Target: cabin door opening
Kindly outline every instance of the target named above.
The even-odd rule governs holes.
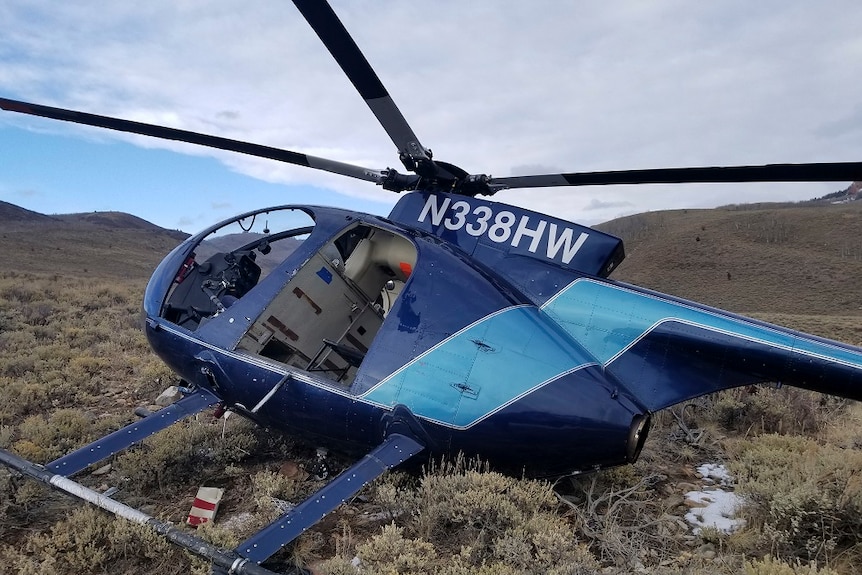
[[[368,225],[360,224],[350,228],[326,244],[301,267],[281,291],[267,306],[240,340],[237,350],[262,356],[307,371],[324,373],[328,379],[342,386],[350,386],[385,318],[413,270],[416,260],[416,249],[413,243],[400,235]]]

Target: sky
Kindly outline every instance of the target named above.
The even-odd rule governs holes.
[[[333,6],[423,144],[437,158],[478,174],[503,175],[713,165],[858,161],[862,130],[862,32],[862,3],[857,0],[713,0],[464,1],[337,0]],[[286,0],[152,0],[145,2],[6,0],[0,4],[0,96],[245,140],[377,169],[401,167],[394,145],[295,7]],[[123,210],[165,227],[192,232],[242,211],[284,203],[334,205],[385,215],[399,197],[372,184],[323,172],[205,148],[0,112],[0,199],[43,213]],[[708,207],[744,202],[802,200],[843,189],[850,183],[660,185],[506,190],[494,199],[590,225],[624,215],[651,210]]]

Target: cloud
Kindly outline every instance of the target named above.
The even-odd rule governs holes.
[[[716,3],[674,0],[566,3],[549,0],[504,5],[492,1],[411,3],[384,0],[371,4],[340,0],[333,5],[422,142],[439,158],[472,172],[499,175],[706,165],[857,160],[858,150],[848,142],[860,132],[860,108],[852,94],[854,78],[862,77],[862,46],[857,29],[862,7],[857,0],[755,4],[738,0]],[[239,0],[210,3],[182,3],[154,0],[145,4],[8,0],[0,8],[0,19],[6,24],[0,42],[0,95],[173,126],[308,153],[373,168],[400,167],[394,146],[348,80],[292,5],[279,1],[260,2],[250,9]],[[572,215],[624,208],[642,210],[703,205],[704,196],[647,187],[644,192],[527,191],[509,196],[518,205]],[[183,154],[210,154],[233,170],[264,181],[326,188],[380,205],[393,201],[377,186],[321,172],[176,144],[126,137],[137,145],[165,147]],[[718,204],[816,195],[817,188],[730,186],[707,195]],[[76,130],[87,137],[115,138],[119,136]],[[2,113],[0,122],[15,122]]]
[[[862,134],[862,106],[857,105],[854,110],[839,119],[823,123],[814,130],[814,134],[821,138],[826,139],[846,138],[852,136],[858,140],[859,135]]]
[[[628,208],[633,207],[636,205],[630,201],[603,201],[596,198],[592,198],[583,209],[586,211],[597,210],[606,210],[612,208]]]

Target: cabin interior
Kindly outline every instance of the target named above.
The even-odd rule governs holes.
[[[283,289],[265,308],[238,343],[236,350],[261,356],[308,371],[322,372],[333,382],[346,387],[350,385],[373,340],[416,264],[416,247],[408,239],[379,228],[360,224],[349,229],[320,249],[300,268]]]

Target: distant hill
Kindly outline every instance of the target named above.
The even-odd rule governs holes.
[[[205,240],[204,243],[210,251],[199,249],[197,250],[199,257],[205,258],[217,252],[222,251],[232,250],[260,239],[266,237],[265,234],[254,232],[246,232],[244,233],[238,233],[222,235]],[[292,238],[286,238],[275,243],[271,246],[272,254],[276,259],[283,260],[295,250],[303,242]]]
[[[862,202],[835,205],[819,202],[799,205],[790,204],[739,206],[701,210],[680,210],[645,213],[617,219],[595,227],[623,238],[628,257],[613,274],[613,278],[742,313],[862,315]]]
[[[55,218],[22,208],[10,203],[0,201],[0,223],[21,222],[55,221]]]
[[[257,232],[245,232],[217,236],[204,240],[196,250],[197,261],[204,261],[215,253],[231,251],[265,237],[265,235]],[[293,252],[302,242],[293,238],[286,238],[274,243],[270,246],[271,251],[267,256],[255,251],[256,262],[261,268],[264,275],[270,272]]]
[[[830,316],[841,322],[845,340],[862,341],[862,323],[846,318],[862,316],[862,201],[835,205],[825,202],[798,204],[757,204],[701,210],[678,210],[646,213],[621,218],[595,227],[619,236],[625,241],[627,257],[611,278],[741,313],[805,328],[813,317]],[[131,215],[111,212],[48,216],[0,202],[0,262],[6,272],[56,273],[84,277],[95,276],[145,282],[161,259],[188,235],[165,229]],[[228,238],[233,248],[243,239]]]
[[[148,221],[133,215],[121,212],[89,212],[85,213],[68,214],[55,216],[59,220],[73,223],[80,222],[84,222],[105,227],[119,229],[126,229],[149,230],[159,232],[170,231],[160,227]],[[187,237],[187,235],[177,232],[183,237]]]
[[[0,263],[6,272],[30,273],[53,273],[83,277],[113,277],[145,282],[155,267],[167,253],[189,235],[182,232],[164,229],[138,217],[116,212],[100,212],[54,216],[43,215],[0,201]]]

